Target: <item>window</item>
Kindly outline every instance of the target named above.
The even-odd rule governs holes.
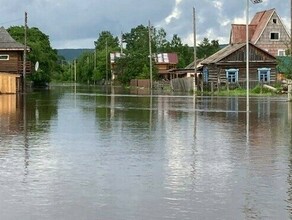
[[[278,56],[286,56],[286,51],[282,49],[279,49],[278,52]]]
[[[239,70],[237,69],[228,69],[224,71],[226,72],[226,78],[227,82],[231,83],[235,83],[238,82],[238,74]]]
[[[271,69],[269,68],[259,68],[258,71],[258,81],[261,82],[270,82],[270,75]]]
[[[203,70],[203,82],[207,83],[209,79],[209,71],[207,67],[204,67]]]
[[[272,32],[270,35],[270,39],[273,40],[279,40],[280,37],[279,36],[280,34],[276,32]]]
[[[9,60],[9,55],[0,54],[0,60]]]
[[[277,24],[277,19],[275,17],[273,20],[274,25],[275,24]]]

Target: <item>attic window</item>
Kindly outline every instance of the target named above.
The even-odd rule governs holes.
[[[274,18],[273,21],[274,24],[277,24],[277,19]]]
[[[281,35],[277,32],[272,32],[270,36],[270,39],[273,40],[279,40],[279,35]]]
[[[6,55],[0,54],[0,60],[9,60],[9,55]]]

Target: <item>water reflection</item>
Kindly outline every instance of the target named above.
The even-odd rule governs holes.
[[[48,91],[38,91],[22,96],[0,96],[0,167],[0,198],[0,219],[172,219],[231,219],[235,216],[240,219],[286,219],[291,217],[291,175],[292,171],[291,148],[292,144],[291,105],[277,97],[251,98],[250,111],[247,115],[245,98],[237,97],[196,97],[180,94],[152,94],[142,90],[129,91],[125,94],[119,87],[55,87]],[[250,128],[247,133],[247,122]]]

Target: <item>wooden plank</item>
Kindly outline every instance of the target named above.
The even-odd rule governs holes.
[[[16,95],[0,95],[0,115],[7,114],[15,113],[16,111]]]
[[[17,74],[1,73],[0,74],[0,93],[5,94],[14,94],[18,91],[17,90],[16,84],[17,78],[21,77]]]

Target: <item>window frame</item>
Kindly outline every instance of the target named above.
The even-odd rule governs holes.
[[[225,71],[226,75],[226,81],[231,84],[234,84],[238,82],[238,77],[239,69],[231,68],[230,69],[226,69]],[[232,76],[233,77],[229,76],[232,74],[233,75],[234,73],[234,77]]]
[[[271,77],[271,68],[267,68],[263,67],[264,68],[260,68],[256,69],[258,70],[258,81],[264,83],[270,83]],[[268,80],[261,80],[261,78],[265,78]],[[267,76],[264,77],[260,77],[264,74]],[[265,73],[262,72],[266,71],[265,72]]]
[[[280,39],[280,32],[270,32],[270,40],[275,41],[279,41]],[[278,36],[278,38],[277,39],[273,39],[272,36],[272,34],[277,34]]]
[[[203,82],[207,83],[209,80],[209,72],[208,67],[203,67],[203,71],[202,74],[203,78]]]
[[[10,58],[8,54],[0,54],[0,61],[8,61]],[[6,57],[7,58],[2,58],[2,57]]]
[[[286,54],[286,50],[282,49],[278,49],[278,56],[288,56]],[[280,52],[284,52],[284,55],[280,55]]]

